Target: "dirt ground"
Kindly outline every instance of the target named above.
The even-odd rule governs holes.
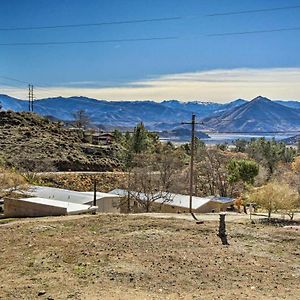
[[[98,215],[94,216],[80,216],[27,219],[0,224],[1,245],[0,280],[0,299],[130,299],[289,299],[300,299],[300,231],[267,225],[257,224],[253,225],[248,222],[228,222],[227,227],[230,246],[222,246],[217,236],[218,222],[209,220],[200,225],[185,219],[156,218],[134,215]]]

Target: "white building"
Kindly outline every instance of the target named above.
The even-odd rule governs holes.
[[[199,197],[193,196],[192,201],[192,208],[193,212],[204,213],[217,212],[224,211],[234,203],[234,199],[226,197],[211,196],[207,197]],[[176,194],[168,193],[168,201],[164,198],[159,198],[154,201],[154,210],[162,212],[172,212],[176,213],[183,212],[189,212],[190,199],[189,195]],[[131,202],[131,206],[138,208],[138,203],[136,203],[135,199],[139,198],[140,201],[146,201],[146,197],[144,194],[130,191],[129,196]],[[118,195],[124,198],[128,198],[128,191],[120,189],[116,189],[110,192],[112,194]]]
[[[32,196],[42,198],[55,200],[70,203],[79,204],[83,204],[91,206],[94,204],[94,192],[81,192],[69,190],[50,187],[40,186],[32,186],[27,192]],[[98,207],[97,211],[99,212],[112,213],[116,213],[120,212],[120,201],[121,197],[118,195],[113,195],[115,194],[96,192],[96,206]]]
[[[4,199],[4,213],[6,217],[32,217],[53,216],[66,215],[79,214],[92,213],[97,211],[97,207],[83,204],[78,204],[74,203],[36,197],[31,198],[11,199]]]

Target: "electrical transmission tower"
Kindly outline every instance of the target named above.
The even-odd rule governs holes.
[[[28,86],[29,90],[28,93],[28,97],[29,103],[28,101],[29,107],[29,111],[33,112],[33,108],[34,96],[33,89],[33,85],[29,84]]]

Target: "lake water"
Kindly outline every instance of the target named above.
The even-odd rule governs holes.
[[[201,139],[207,144],[218,144],[225,143],[232,144],[235,140],[240,139],[250,140],[253,138],[259,138],[263,137],[267,139],[268,140],[273,139],[273,138],[278,141],[290,137],[294,136],[296,133],[272,133],[252,134],[245,134],[233,133],[235,134],[229,133],[208,133],[208,135],[212,138],[205,139]]]
[[[284,133],[273,133],[251,134],[229,133],[209,133],[207,134],[211,137],[206,139],[201,140],[207,144],[223,144],[221,143],[233,144],[234,141],[238,139],[250,140],[253,138],[259,138],[263,137],[268,140],[273,139],[273,138],[277,141],[291,137],[296,135],[298,133],[292,132],[290,133],[288,132]],[[181,144],[186,143],[190,141],[190,139],[184,140],[178,140],[170,138],[171,139],[160,139],[163,141],[170,141],[175,143],[176,144]]]

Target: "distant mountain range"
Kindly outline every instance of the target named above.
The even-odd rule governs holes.
[[[197,129],[208,129],[218,131],[232,131],[236,132],[243,131],[267,131],[290,130],[300,129],[300,102],[296,101],[272,101],[266,98],[260,96],[250,101],[239,99],[223,104],[219,103],[195,101],[185,102],[181,102],[177,100],[170,100],[161,102],[147,101],[112,101],[100,100],[83,97],[73,97],[65,98],[61,97],[41,99],[34,102],[34,111],[40,115],[47,116],[55,120],[70,121],[74,120],[74,113],[79,110],[85,110],[91,120],[96,126],[110,128],[116,127],[123,128],[132,128],[139,122],[143,122],[150,130],[165,131],[170,131],[188,127],[181,124],[181,122],[191,120],[191,113],[195,113],[198,121],[200,120],[204,123]],[[24,111],[28,111],[28,102],[5,95],[0,95],[0,100],[3,110]]]
[[[291,105],[296,106],[296,103],[287,102],[289,106],[281,105],[285,102],[274,102],[264,97],[259,96],[252,100],[239,106],[214,116],[208,117],[203,119],[203,122],[207,127],[212,128],[217,131],[252,132],[254,131],[259,132],[286,131],[300,129],[300,108],[292,108]]]
[[[221,104],[222,103],[206,102],[195,101],[191,102],[181,102],[177,100],[175,100],[163,101],[161,104],[170,108],[179,110],[183,111],[187,111],[191,113],[195,113],[196,114],[198,118],[203,118],[209,116],[210,116],[221,113],[239,106],[245,103],[247,103],[247,101],[242,99],[238,99],[229,103]]]
[[[99,100],[83,97],[72,97],[68,98],[59,97],[37,100],[34,103],[34,111],[39,114],[45,116],[50,116],[65,121],[70,121],[74,120],[74,113],[79,110],[85,110],[93,123],[97,125],[133,127],[139,122],[143,122],[150,127],[155,124],[163,122],[170,123],[174,123],[178,121],[190,119],[190,112],[178,109],[174,109],[157,102],[151,101],[111,101]],[[17,99],[4,95],[0,95],[0,101],[4,110],[24,111],[28,110],[28,103],[25,101]]]

